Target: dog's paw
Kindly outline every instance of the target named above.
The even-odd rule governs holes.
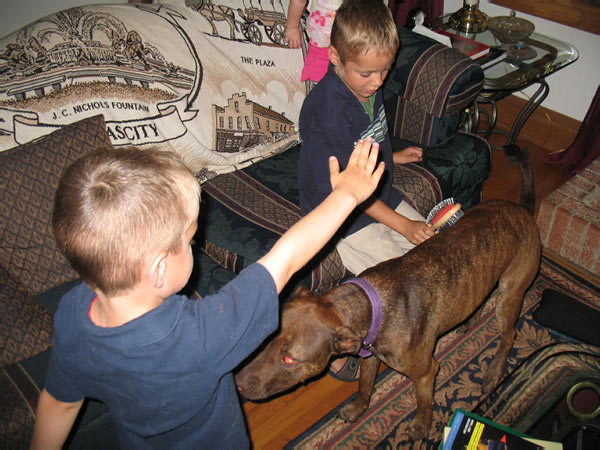
[[[492,372],[488,372],[484,378],[481,389],[482,394],[486,395],[492,393],[499,384],[502,376],[498,376]]]
[[[466,322],[457,327],[457,332],[460,334],[466,334],[470,329],[469,322]]]
[[[368,405],[364,405],[362,401],[352,401],[339,410],[337,415],[343,420],[347,422],[355,422],[364,412],[367,408]]]
[[[482,390],[482,394],[488,394],[492,392],[500,383],[502,379],[505,362],[504,360],[501,360],[496,357],[489,366],[483,379]]]
[[[429,433],[429,428],[424,423],[413,420],[413,422],[409,425],[408,430],[408,436],[410,441],[415,441],[427,438]]]
[[[481,391],[482,395],[487,395],[493,392],[495,388],[498,385],[495,382],[487,380],[487,376],[486,379],[483,383],[481,387]]]

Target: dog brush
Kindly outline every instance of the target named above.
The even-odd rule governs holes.
[[[455,203],[453,198],[448,198],[439,203],[431,210],[426,219],[426,223],[431,225],[433,230],[437,232],[451,226],[459,220],[464,214],[461,208],[461,203]]]

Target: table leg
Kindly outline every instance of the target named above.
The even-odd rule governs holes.
[[[501,130],[496,130],[497,118],[497,100],[504,98],[507,94],[491,98],[489,97],[479,97],[469,109],[470,116],[467,131],[474,133],[482,133],[487,141],[493,133],[504,135],[506,139],[505,145],[511,144],[515,144],[518,136],[523,126],[529,118],[549,94],[549,87],[544,79],[538,81],[539,87],[533,95],[527,102],[519,113],[508,133]],[[489,103],[491,106],[491,112],[489,115],[488,127],[486,129],[478,130],[480,122],[480,114],[487,113],[486,111],[479,108],[479,103]],[[498,150],[503,148],[503,146],[493,146],[492,148]]]
[[[523,126],[535,110],[545,99],[549,93],[549,87],[545,80],[543,79],[538,82],[540,86],[523,108],[517,117],[511,128],[509,136],[507,140],[507,144],[514,144]]]
[[[469,122],[470,127],[466,129],[467,132],[483,134],[483,138],[487,141],[493,133],[503,135],[508,143],[509,133],[502,130],[497,130],[495,129],[497,121],[497,104],[495,99],[487,98],[477,98],[469,109],[468,113],[470,113]],[[480,116],[485,114],[485,120],[487,123],[487,128],[479,130],[479,126],[482,122]],[[487,103],[491,105],[491,110],[488,114],[488,110],[479,108],[479,103]],[[490,147],[494,150],[502,150],[503,146],[495,146],[490,144]]]
[[[488,140],[492,133],[495,128],[497,120],[497,105],[495,100],[491,100],[490,102],[492,110],[490,116],[489,125],[484,135],[484,139]]]

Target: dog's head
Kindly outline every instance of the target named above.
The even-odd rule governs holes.
[[[297,293],[296,297],[284,304],[282,311],[280,331],[253,360],[249,363],[234,377],[239,391],[244,397],[253,400],[264,399],[294,386],[324,371],[333,355],[358,352],[361,346],[361,339],[350,330],[343,326],[340,319],[325,296],[321,297],[313,297],[308,290],[304,289]]]

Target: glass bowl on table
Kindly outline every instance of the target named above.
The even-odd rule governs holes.
[[[488,28],[494,36],[497,39],[503,44],[503,48],[507,54],[507,59],[521,61],[531,59],[536,56],[537,52],[523,41],[532,34],[535,29],[534,23],[521,18],[517,18],[514,10],[511,10],[510,16],[501,16],[493,17],[488,19]]]

